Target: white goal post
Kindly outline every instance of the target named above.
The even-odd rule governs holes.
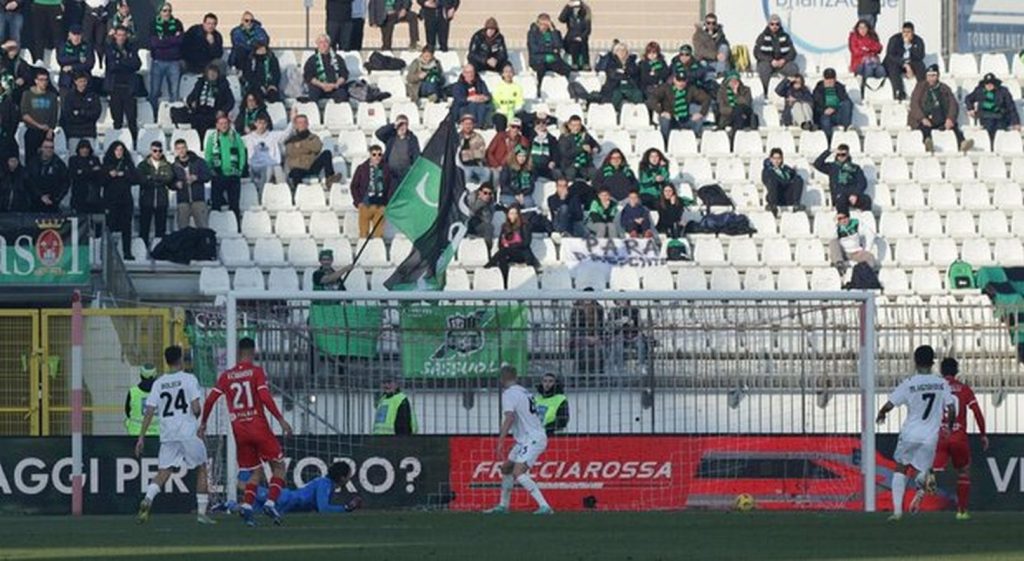
[[[303,416],[303,422],[290,422],[297,429],[293,442],[284,442],[286,455],[304,446],[304,434],[344,435],[346,447],[356,446],[372,432],[372,408],[381,378],[397,374],[411,390],[422,434],[496,434],[497,409],[490,400],[496,372],[459,372],[458,393],[478,406],[446,409],[444,403],[454,402],[455,385],[445,386],[445,372],[424,381],[409,375],[410,346],[420,341],[405,311],[448,306],[521,309],[524,323],[483,332],[493,341],[517,330],[522,331],[527,379],[534,382],[557,364],[578,386],[570,438],[588,439],[588,435],[702,434],[707,435],[829,435],[832,430],[849,440],[859,435],[861,488],[855,504],[867,512],[876,511],[876,304],[873,292],[596,292],[535,290],[492,292],[228,292],[225,311],[225,364],[236,363],[236,341],[247,333],[257,332],[257,361],[265,365],[276,395],[286,393],[293,407],[286,415]],[[311,310],[335,306],[376,310],[378,325],[362,334],[372,338],[376,357],[355,367],[334,356],[326,367],[318,347],[323,326],[311,319]],[[602,334],[596,349],[596,370],[581,373],[590,364],[579,356],[577,312],[590,306],[603,314]],[[228,434],[222,480],[227,496],[235,498],[237,470],[234,443],[221,414],[218,429]],[[643,418],[618,400],[607,388],[623,388],[619,393],[646,393]],[[744,398],[758,413],[737,423],[731,411]],[[350,345],[360,327],[348,323],[330,334]],[[339,455],[339,449],[302,450],[325,457]],[[287,381],[274,382],[286,370]],[[478,387],[481,395],[465,397]],[[500,338],[506,353],[511,344]]]

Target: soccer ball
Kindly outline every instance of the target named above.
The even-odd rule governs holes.
[[[756,502],[753,496],[746,493],[738,494],[735,500],[735,509],[738,511],[745,512],[753,510],[756,506]]]

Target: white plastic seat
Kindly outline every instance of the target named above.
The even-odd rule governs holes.
[[[389,266],[389,261],[383,238],[372,238],[367,241],[362,239],[357,242],[357,247],[362,247],[365,241],[365,248],[360,260],[360,264],[368,268],[381,268]]]
[[[995,241],[994,246],[994,258],[996,263],[1001,266],[1019,266],[1024,264],[1024,246],[1019,239],[1013,238],[1003,238]]]
[[[998,207],[1002,209],[1013,210],[1024,208],[1024,195],[1019,184],[1015,183],[997,183],[994,188],[993,200],[998,202]]]
[[[938,269],[929,267],[914,269],[911,276],[911,286],[914,293],[920,295],[937,295],[945,293],[943,286],[942,279]]]
[[[702,158],[693,158],[685,160],[682,165],[680,174],[683,180],[693,185],[704,185],[714,181],[714,174],[712,165],[709,159],[700,157]]]
[[[1010,236],[1009,225],[1005,213],[1000,210],[989,210],[979,214],[978,220],[979,232],[982,237],[990,239],[995,239]]]
[[[703,269],[698,267],[686,267],[678,271],[677,278],[677,289],[681,291],[704,291],[708,290],[707,279]]]
[[[361,130],[368,132],[372,132],[387,124],[387,114],[383,103],[377,102],[368,103],[364,102],[357,105],[356,123]]]
[[[287,252],[287,261],[292,265],[296,267],[314,267],[319,265],[319,252],[317,244],[314,239],[306,237],[292,240],[289,244]]]
[[[1005,78],[1010,75],[1010,68],[1005,53],[983,53],[981,56],[979,74],[983,75],[988,73],[992,73],[1001,78]]]
[[[1015,237],[1024,237],[1024,210],[1016,210],[1012,212],[1011,221],[1011,231]]]
[[[300,287],[299,279],[296,269],[289,267],[283,268],[274,268],[270,270],[267,280],[267,287],[269,291],[276,293],[295,292],[299,291]]]
[[[634,145],[634,154],[643,155],[649,149],[654,148],[662,152],[666,149],[665,143],[660,131],[654,130],[642,130],[637,133]]]
[[[717,157],[731,155],[731,149],[728,134],[723,130],[713,130],[704,132],[701,138],[701,144],[700,148],[701,154],[707,157]]]
[[[761,137],[759,132],[755,130],[741,130],[735,132],[734,141],[733,154],[743,156],[763,156],[765,152],[764,148],[761,142]]]
[[[674,130],[669,134],[668,148],[668,154],[678,159],[687,157],[696,156],[698,153],[698,145],[696,137],[692,130]],[[592,104],[591,108],[595,107]]]
[[[907,238],[899,240],[895,247],[895,260],[898,265],[906,267],[911,266],[921,266],[927,264],[928,260],[926,259],[924,246],[920,238]]]
[[[449,107],[447,103],[425,103],[423,111],[423,125],[430,129],[436,129],[447,115],[449,111]],[[422,142],[426,142],[424,138]]]
[[[928,207],[935,210],[944,211],[954,210],[959,208],[959,204],[954,186],[948,183],[938,183],[930,186],[928,194]]]
[[[781,235],[790,238],[811,237],[810,225],[807,215],[801,212],[796,212],[792,213],[785,213],[781,215],[779,225]]]
[[[632,153],[632,142],[629,133],[624,130],[619,129],[615,130],[607,131],[602,138],[602,153],[606,154],[616,147],[628,155]]]
[[[971,238],[977,235],[973,216],[971,212],[967,211],[957,211],[947,214],[946,221],[946,235],[950,236],[956,239]]]
[[[338,265],[347,265],[353,263],[353,251],[352,246],[348,239],[339,236],[326,239],[322,241],[321,248],[333,251],[334,263]]]
[[[932,183],[942,181],[943,177],[940,161],[935,157],[924,157],[915,159],[913,166],[913,178],[915,182],[924,183]]]
[[[879,179],[888,183],[892,183],[905,182],[910,180],[910,170],[906,159],[897,156],[895,157],[887,157],[882,159],[880,170]]]
[[[1020,131],[1008,130],[998,130],[994,140],[994,151],[999,154],[1006,156],[1017,156],[1024,153],[1024,143],[1022,143],[1022,139]]]
[[[947,181],[954,182],[960,182],[973,181],[975,177],[973,164],[969,157],[965,156],[947,158],[945,170],[945,177]]]
[[[641,269],[640,278],[643,289],[647,291],[671,291],[675,290],[675,283],[671,271],[666,267],[650,267]]]
[[[713,291],[740,291],[742,287],[739,273],[737,269],[730,267],[720,267],[712,270],[710,277],[710,289]]]
[[[264,186],[262,194],[261,205],[266,211],[275,212],[289,210],[293,209],[291,190],[287,184],[266,183]]]
[[[272,235],[271,219],[269,213],[264,210],[251,210],[243,214],[241,228],[243,236],[250,240],[266,237]]]
[[[505,291],[505,284],[500,271],[498,268],[477,268],[473,270],[473,291]]]
[[[774,275],[770,269],[762,267],[760,268],[749,269],[745,272],[743,286],[745,291],[773,291],[776,289]]]
[[[894,148],[892,140],[888,131],[870,130],[866,132],[862,150],[863,154],[874,157],[883,157],[892,155],[894,152]],[[901,151],[898,151],[899,154],[905,154]],[[923,152],[923,145],[920,150]]]
[[[882,268],[878,274],[880,283],[883,288],[883,293],[890,295],[903,295],[910,294],[909,282],[906,273],[903,269],[895,268]]]
[[[932,134],[933,147],[936,154],[949,155],[953,155],[960,152],[960,146],[957,140],[956,134],[951,130],[934,130]]]
[[[881,106],[880,117],[880,126],[887,131],[892,132],[902,131],[907,129],[908,114],[907,105],[903,104],[892,104],[886,104]]]
[[[819,240],[830,240],[836,237],[837,233],[837,226],[834,214],[826,212],[819,212],[814,215],[812,226],[813,233]]]
[[[895,200],[896,208],[906,211],[922,210],[928,208],[925,202],[922,190],[919,184],[915,182],[913,183],[903,183],[896,186],[896,193]]]
[[[467,270],[459,268],[449,268],[446,273],[446,281],[443,290],[446,292],[458,292],[465,291],[467,292],[471,290],[471,286]]]
[[[628,267],[613,267],[611,271],[609,282],[609,290],[630,291],[636,291],[640,290],[640,278],[636,268]]]
[[[695,241],[694,254],[694,261],[699,264],[705,266],[722,265],[726,264],[726,260],[723,247],[721,242],[718,238],[702,237]]]
[[[240,198],[239,204],[241,212],[246,213],[253,209],[260,208],[259,197],[255,184],[248,182],[243,182],[241,185]]]
[[[824,132],[820,131],[805,131],[800,135],[799,144],[799,153],[808,158],[817,158],[823,152],[828,149],[828,142]]]
[[[208,216],[208,225],[210,229],[214,230],[218,239],[222,240],[239,237],[237,218],[233,212],[211,211]]]
[[[742,159],[734,158],[722,158],[718,160],[715,177],[719,183],[734,183],[746,181],[746,168]]]
[[[634,131],[646,130],[652,128],[649,110],[645,104],[640,104],[624,103],[621,108],[620,115],[620,122],[622,127],[627,130]]]
[[[367,292],[369,284],[366,271],[361,268],[351,270],[345,282],[346,291],[351,292]]]
[[[995,264],[993,258],[992,249],[987,239],[981,238],[972,238],[964,240],[961,250],[961,258],[975,267],[982,266],[987,266]]]
[[[317,240],[336,237],[341,233],[340,225],[337,214],[331,211],[319,211],[312,214],[310,220],[310,234]]]
[[[129,144],[129,146],[134,146],[134,151],[139,154],[144,155],[148,154],[151,144],[156,141],[161,143],[166,152],[172,152],[173,149],[169,150],[166,137],[161,129],[157,128],[143,127],[138,132],[138,138],[134,144]],[[146,123],[152,121],[144,121],[140,120],[139,123]],[[70,148],[74,151],[74,146]]]
[[[258,266],[280,266],[286,263],[283,245],[278,238],[269,237],[257,239],[253,251],[253,259]]]
[[[914,213],[913,224],[913,232],[916,237],[924,239],[943,237],[943,231],[940,215],[935,211],[920,210]]]
[[[199,290],[201,294],[208,295],[220,295],[225,294],[230,291],[231,287],[229,274],[226,267],[203,267],[200,272],[199,279]]]
[[[824,266],[828,264],[823,247],[819,239],[812,238],[797,240],[795,253],[797,262],[804,267],[811,267]]]
[[[226,266],[231,268],[250,266],[252,262],[249,250],[248,242],[242,238],[228,238],[220,241],[220,258],[222,263]]]
[[[987,210],[993,207],[990,200],[988,187],[985,183],[975,181],[961,185],[962,199],[962,208],[969,210]]]
[[[841,290],[842,280],[837,270],[831,267],[819,267],[811,270],[810,279],[810,289],[813,291],[837,291]]]
[[[984,181],[1005,181],[1007,177],[1007,171],[1003,157],[999,156],[988,155],[981,158],[978,163],[978,179]]]
[[[777,284],[778,290],[782,291],[797,292],[803,292],[809,289],[807,276],[804,269],[797,267],[786,267],[779,270]]]
[[[887,210],[882,212],[880,220],[880,228],[879,233],[886,238],[901,238],[910,236],[910,229],[908,220],[906,214],[900,211],[891,211]]]
[[[396,236],[392,241],[389,250],[389,256],[391,264],[396,266],[402,263],[410,254],[413,248],[413,244],[408,238]]]
[[[822,187],[816,184],[807,184],[801,196],[801,204],[813,212],[829,204],[830,202]]]
[[[543,270],[540,279],[541,288],[546,291],[560,291],[572,289],[572,278],[568,269],[560,266],[555,268],[547,268]]]
[[[765,145],[768,151],[775,148],[781,149],[785,155],[796,155],[796,143],[791,132],[787,130],[769,131]]]
[[[532,267],[514,266],[509,269],[508,282],[508,290],[519,292],[536,292],[538,289],[538,280],[536,272]]]
[[[784,238],[769,238],[763,241],[762,250],[762,262],[768,266],[777,267],[793,264],[793,260],[788,240]]]
[[[931,265],[943,268],[948,267],[951,263],[959,258],[959,252],[955,240],[948,238],[937,238],[929,241],[928,248],[928,261]]]
[[[923,141],[922,133],[918,130],[905,130],[898,133],[896,144],[896,152],[904,156],[910,155],[913,156],[922,156],[927,154]]]
[[[777,226],[775,217],[767,211],[759,210],[746,213],[752,225],[757,231],[754,237],[761,238],[771,238],[777,236]]]
[[[489,259],[489,253],[484,239],[480,238],[465,238],[459,245],[456,258],[460,265],[467,268],[476,267],[481,267],[486,264]]]
[[[275,233],[279,238],[287,239],[303,237],[307,234],[303,214],[298,211],[291,210],[278,213],[276,218],[274,227]]]
[[[326,200],[323,189],[320,185],[303,183],[298,185],[295,196],[295,205],[301,212],[312,212],[326,210],[327,206]]]
[[[595,104],[590,104],[587,110],[587,126],[592,131],[606,131],[618,129],[617,114],[612,104],[606,104],[599,103]]]
[[[234,290],[239,291],[257,291],[261,292],[265,290],[265,285],[262,271],[258,268],[243,268],[236,271],[234,277]]]
[[[531,249],[535,256],[542,266],[551,266],[560,264],[556,246],[550,238],[536,239],[531,241]]]
[[[832,150],[835,150],[840,144],[846,144],[849,148],[849,153],[856,155],[860,154],[862,151],[860,138],[856,130],[848,130],[844,131],[834,131],[831,144]]]
[[[743,237],[739,238],[734,238],[729,245],[728,254],[728,262],[735,267],[753,267],[760,264],[756,243],[753,238]]]
[[[949,61],[949,74],[959,79],[970,78],[975,77],[979,75],[978,68],[978,64],[974,54],[968,53],[951,53]]]

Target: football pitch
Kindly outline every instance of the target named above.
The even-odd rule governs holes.
[[[1024,540],[1019,513],[979,513],[969,522],[956,522],[951,513],[923,514],[889,524],[884,514],[732,512],[640,513],[561,513],[541,518],[521,513],[497,516],[435,512],[364,512],[335,516],[292,515],[281,528],[264,524],[254,529],[244,527],[236,516],[221,516],[217,526],[198,526],[190,515],[156,515],[143,527],[127,516],[55,517],[0,517],[0,559],[165,560],[263,559],[307,561],[326,560],[414,560],[418,561],[475,560],[591,561],[596,560],[908,560],[1024,560]]]

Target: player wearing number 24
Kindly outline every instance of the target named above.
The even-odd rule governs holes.
[[[268,497],[261,510],[277,524],[281,524],[281,516],[275,504],[285,484],[283,477],[285,471],[284,456],[280,445],[271,428],[264,411],[268,410],[280,424],[285,435],[292,435],[292,429],[279,410],[269,390],[266,374],[260,366],[254,364],[255,346],[253,339],[246,337],[239,341],[237,349],[237,364],[232,368],[220,374],[215,386],[210,392],[203,407],[202,421],[198,430],[200,437],[204,434],[208,417],[218,399],[225,394],[237,451],[238,469],[251,471],[252,475],[246,487],[241,509],[246,525],[254,526],[253,509],[257,488],[261,481],[263,463],[269,463],[272,471]]]

